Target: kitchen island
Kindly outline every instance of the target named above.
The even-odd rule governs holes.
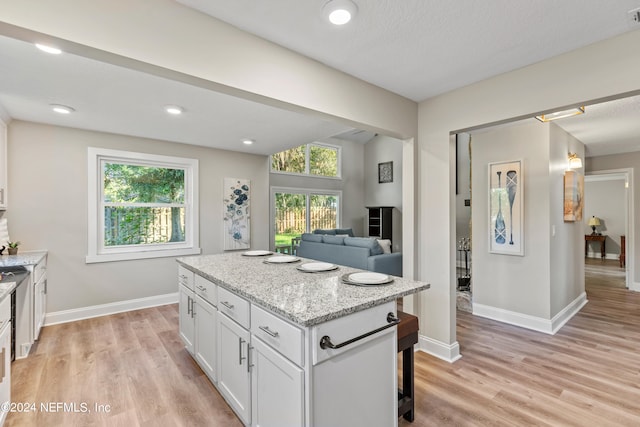
[[[343,283],[342,277],[361,271],[340,265],[336,270],[310,273],[296,268],[312,260],[272,264],[265,263],[265,257],[251,257],[236,253],[179,258],[178,271],[180,298],[180,334],[187,348],[245,425],[338,426],[336,425],[397,426],[397,402],[396,299],[428,289],[427,283],[395,277],[391,283],[373,286],[356,286]]]

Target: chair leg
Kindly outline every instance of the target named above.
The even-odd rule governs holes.
[[[411,410],[402,415],[407,421],[414,422],[414,409],[415,405],[414,396],[414,358],[413,345],[403,351],[402,359],[403,367],[403,394],[411,399]]]

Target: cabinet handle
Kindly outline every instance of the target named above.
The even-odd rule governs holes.
[[[191,315],[192,310],[192,306],[191,304],[192,300],[190,296],[188,296],[187,310],[187,314],[190,315]]]
[[[388,313],[387,318],[388,324],[381,327],[339,344],[333,344],[330,337],[326,335],[321,338],[320,343],[320,347],[323,349],[329,348],[332,349],[338,349],[346,346],[360,340],[386,329],[395,326],[400,323],[400,319],[396,318],[393,313]]]
[[[259,326],[259,329],[263,331],[274,338],[279,336],[279,333],[275,331],[270,330],[268,326]]]
[[[234,305],[229,303],[230,302],[225,301],[221,301],[220,304],[221,304],[227,308],[231,310],[235,309],[234,308]]]
[[[5,198],[5,190],[6,189],[2,188],[0,190],[0,203],[2,204],[6,203],[4,202]]]
[[[6,351],[5,353],[6,348],[4,346],[1,353],[2,354],[1,371],[0,383],[4,382],[5,374],[6,374],[5,370],[6,360],[5,362],[6,355]]]
[[[247,368],[247,372],[250,372],[251,368],[255,365],[252,364],[251,357],[251,350],[255,347],[250,346],[250,345],[247,341],[247,355],[248,359]]]
[[[246,341],[239,337],[239,345],[238,349],[239,355],[239,365],[241,365],[243,360],[246,358],[244,357],[242,357],[242,344]]]
[[[192,318],[195,317],[196,313],[195,312],[195,301],[192,297],[191,299],[191,316]]]
[[[206,287],[202,286],[198,286],[200,285],[196,286],[196,288],[203,292],[206,291]]]

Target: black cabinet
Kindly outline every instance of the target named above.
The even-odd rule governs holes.
[[[392,219],[393,207],[367,207],[369,213],[368,216],[368,233],[370,237],[376,237],[380,239],[392,239]]]

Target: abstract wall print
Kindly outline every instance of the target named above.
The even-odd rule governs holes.
[[[250,248],[250,180],[244,179],[224,178],[223,198],[224,250],[234,250]]]
[[[564,195],[563,214],[565,222],[570,222],[581,221],[583,217],[584,199],[584,176],[576,171],[566,171],[564,175]]]
[[[389,183],[393,182],[393,161],[378,163],[378,183]]]
[[[523,218],[524,208],[522,164],[521,160],[490,163],[488,168],[489,172],[489,249],[490,253],[524,256],[524,225]]]

